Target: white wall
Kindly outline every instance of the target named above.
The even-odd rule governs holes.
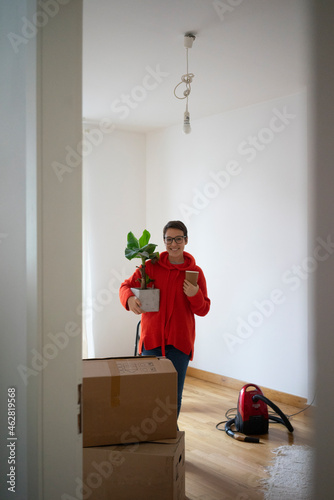
[[[139,318],[125,311],[119,303],[118,290],[121,280],[133,272],[135,263],[126,261],[124,253],[127,232],[131,230],[138,234],[146,227],[152,234],[152,242],[158,244],[158,250],[163,252],[162,227],[170,219],[181,219],[188,225],[190,237],[187,249],[193,254],[206,275],[212,308],[207,318],[197,318],[197,335],[193,367],[308,398],[312,375],[309,367],[307,309],[307,284],[317,262],[308,259],[308,220],[307,91],[192,122],[192,134],[184,136],[180,125],[145,135],[116,130],[104,135],[102,143],[87,155],[84,162],[85,196],[85,255],[90,254],[91,297],[84,297],[84,315],[88,329],[88,357],[132,355],[135,328]]]
[[[128,261],[124,255],[128,232],[132,231],[137,235],[145,229],[146,175],[145,171],[146,139],[144,134],[120,131],[109,127],[98,142],[84,158],[84,254],[85,284],[82,312],[87,331],[87,351],[83,354],[88,357],[99,357],[132,355],[135,337],[135,331],[139,318],[127,312],[120,303],[118,293],[120,284],[135,271],[135,267],[140,261]],[[85,141],[89,140],[94,130],[102,130],[95,125],[86,124]]]
[[[307,398],[309,381],[308,362],[307,279],[314,263],[307,261],[307,189],[306,92],[296,94],[192,122],[192,133],[186,137],[181,131],[181,125],[148,135],[147,156],[147,224],[156,242],[161,240],[162,225],[170,219],[181,219],[187,224],[190,234],[188,248],[205,272],[212,309],[207,317],[197,319],[197,336],[193,366],[205,370]]]

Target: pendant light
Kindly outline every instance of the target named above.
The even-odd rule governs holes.
[[[190,114],[188,108],[188,100],[191,90],[191,84],[194,77],[194,73],[189,73],[188,64],[188,51],[192,46],[195,39],[195,34],[189,33],[184,35],[184,46],[186,50],[186,74],[182,75],[181,80],[174,89],[174,94],[176,98],[181,99],[186,99],[186,108],[184,113],[183,130],[184,134],[189,134],[191,131],[190,118]],[[177,88],[184,83],[185,87],[182,97],[178,96],[176,93]]]

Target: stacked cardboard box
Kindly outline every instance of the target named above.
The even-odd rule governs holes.
[[[83,374],[82,397],[84,464],[83,476],[84,486],[91,499],[115,498],[120,499],[153,499],[180,500],[184,498],[184,433],[177,432],[177,374],[171,362],[167,359],[151,357],[92,359],[83,361]]]
[[[83,461],[83,483],[85,487],[85,493],[90,500],[102,500],[106,499],[125,500],[185,500],[185,463],[184,432],[178,432],[178,438],[147,443],[84,448]]]

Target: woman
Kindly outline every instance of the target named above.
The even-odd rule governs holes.
[[[163,239],[167,250],[161,253],[158,261],[154,264],[148,260],[146,264],[146,271],[148,275],[154,282],[154,287],[160,290],[160,308],[158,312],[142,312],[140,301],[131,293],[131,287],[138,287],[139,269],[128,279],[123,282],[120,288],[120,300],[124,307],[137,315],[142,314],[141,323],[141,335],[139,345],[139,354],[146,355],[164,356],[171,360],[178,374],[178,416],[180,412],[184,382],[189,360],[193,359],[195,335],[195,320],[194,315],[205,316],[210,308],[210,300],[207,295],[206,281],[202,269],[197,266],[193,256],[183,250],[188,242],[188,235],[186,226],[180,221],[169,221],[163,229]],[[185,279],[185,270],[198,271],[198,281],[196,286]]]

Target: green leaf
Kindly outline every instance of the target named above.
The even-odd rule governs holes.
[[[139,251],[142,252],[146,252],[150,255],[154,252],[157,245],[150,243],[152,244],[148,244],[143,247],[141,247]],[[149,258],[151,257],[147,257]]]
[[[149,241],[150,237],[151,236],[149,232],[145,229],[143,232],[143,233],[139,240],[139,247],[141,248],[147,245]]]
[[[137,248],[133,249],[127,248],[125,250],[125,257],[129,260],[130,260],[136,257],[140,257],[138,253],[138,249]]]
[[[137,239],[132,232],[129,232],[127,236],[127,247],[131,249],[139,249],[139,243]]]

